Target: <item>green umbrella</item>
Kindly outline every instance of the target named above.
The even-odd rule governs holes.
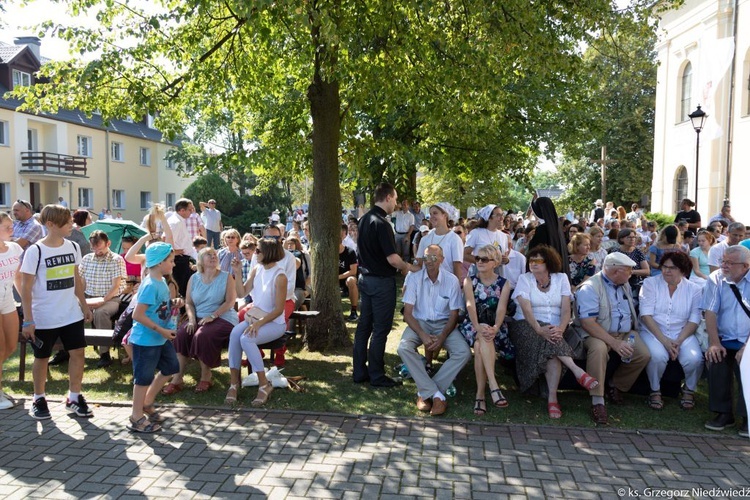
[[[146,230],[142,228],[133,222],[128,220],[106,219],[102,219],[86,226],[81,229],[84,235],[88,238],[93,231],[100,230],[107,234],[111,242],[110,249],[117,254],[121,254],[121,242],[123,237],[134,237],[138,239],[146,234]]]

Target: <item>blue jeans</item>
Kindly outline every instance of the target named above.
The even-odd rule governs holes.
[[[395,277],[381,277],[361,275],[358,282],[360,295],[360,316],[355,335],[353,351],[353,378],[355,382],[364,382],[369,378],[371,383],[380,383],[385,379],[384,356],[387,338],[393,325],[393,321],[396,303],[396,286]]]
[[[213,231],[206,229],[207,238],[207,242],[209,247],[213,247],[214,249],[218,249],[221,247],[220,240],[220,232]]]
[[[133,355],[132,361],[133,363],[134,385],[145,386],[149,386],[153,381],[157,369],[164,375],[172,375],[178,373],[179,369],[179,364],[173,343],[169,341],[160,346],[140,346],[132,343]]]

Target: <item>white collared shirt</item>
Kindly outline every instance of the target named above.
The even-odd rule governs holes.
[[[670,297],[668,285],[663,275],[645,278],[640,291],[639,308],[641,317],[648,315],[653,317],[659,328],[664,335],[673,340],[677,339],[682,329],[688,321],[699,325],[701,318],[701,309],[702,287],[684,278],[679,283],[674,293]],[[641,322],[641,331],[649,331],[645,324]]]
[[[410,304],[414,306],[413,315],[415,319],[425,321],[435,321],[446,320],[450,317],[451,311],[458,310],[463,306],[463,299],[459,284],[458,278],[451,273],[447,273],[440,269],[436,280],[433,284],[427,272],[427,268],[423,267],[419,272],[410,275],[403,299],[403,304]]]
[[[172,212],[167,221],[172,231],[173,239],[173,246],[175,250],[182,250],[184,254],[197,259],[197,253],[193,246],[187,226],[186,220],[176,212]]]

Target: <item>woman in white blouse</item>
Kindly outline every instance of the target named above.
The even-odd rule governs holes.
[[[563,365],[573,373],[580,385],[589,390],[597,386],[599,382],[574,363],[572,358],[573,352],[563,337],[571,316],[571,301],[572,293],[567,275],[562,272],[562,258],[551,246],[540,245],[533,248],[528,258],[530,272],[520,275],[512,297],[518,305],[514,318],[515,322],[509,324],[509,336],[516,348],[516,367],[520,391],[525,392],[535,387],[540,376],[545,375],[548,392],[548,416],[553,419],[559,419],[563,415],[557,399],[557,390],[563,371]]]
[[[689,257],[681,252],[672,252],[664,255],[658,264],[662,274],[645,279],[640,292],[641,337],[651,353],[651,359],[646,368],[651,388],[648,404],[653,410],[661,410],[664,404],[660,393],[660,381],[669,360],[678,360],[682,366],[685,374],[685,381],[680,400],[680,406],[684,409],[694,409],[694,393],[703,368],[703,356],[699,343],[694,334],[701,318],[700,306],[702,287],[688,280],[692,267]]]

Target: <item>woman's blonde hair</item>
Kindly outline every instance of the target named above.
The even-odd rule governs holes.
[[[159,218],[165,214],[164,208],[160,203],[154,203],[149,211],[147,218],[147,228],[149,233],[153,233],[157,232],[157,225],[156,223]]]
[[[577,233],[572,236],[568,245],[568,251],[570,255],[577,253],[577,248],[585,242],[590,242],[590,238],[589,234],[583,233]]]
[[[233,229],[227,229],[223,231],[222,232],[220,236],[220,241],[222,246],[226,246],[225,242],[225,238],[230,235],[232,235],[236,237],[237,244],[239,247],[240,241],[240,236],[239,232],[235,229],[231,228]]]
[[[196,268],[198,273],[203,273],[205,269],[203,263],[203,259],[207,253],[212,252],[216,255],[216,250],[211,247],[204,247],[198,254],[196,261]],[[220,264],[217,258],[216,269],[219,270],[220,268]]]
[[[484,256],[488,258],[493,259],[499,266],[501,263],[501,255],[498,249],[493,245],[488,244],[479,248],[477,252],[477,256]]]

